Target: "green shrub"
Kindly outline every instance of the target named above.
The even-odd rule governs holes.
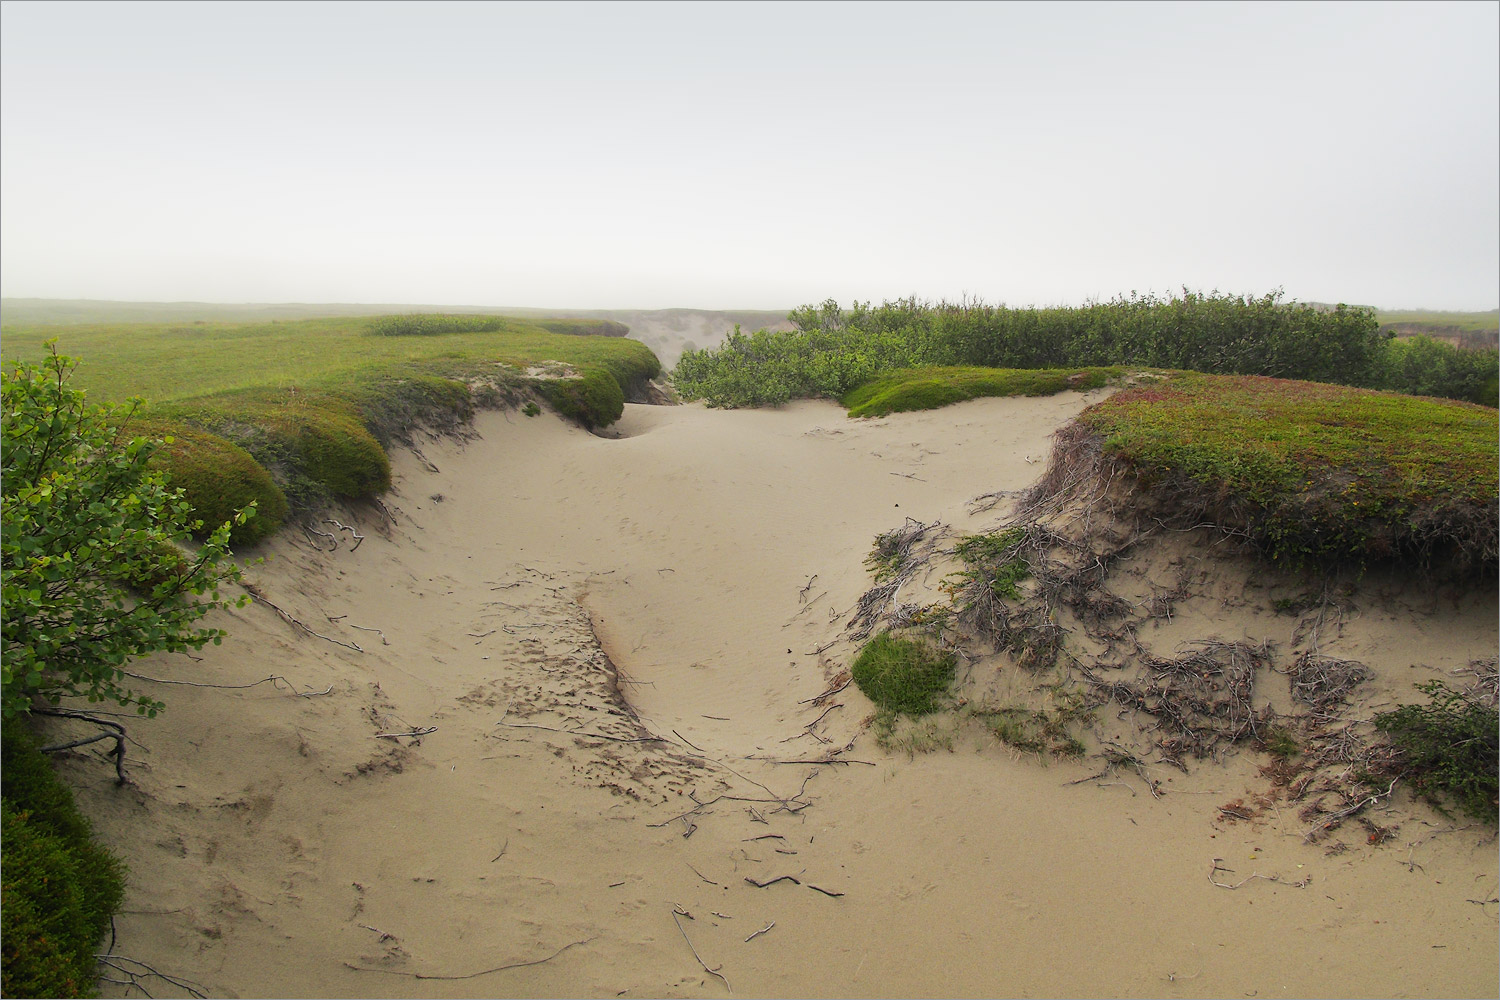
[[[187,536],[192,518],[180,491],[171,490],[160,471],[149,468],[156,442],[123,433],[132,408],[90,406],[68,382],[76,361],[53,354],[40,365],[17,365],[0,372],[3,400],[0,445],[3,528],[0,532],[0,629],[3,633],[1,714],[8,721],[28,712],[38,699],[57,704],[64,695],[115,701],[153,715],[160,705],[125,688],[123,667],[130,658],[155,652],[197,649],[222,637],[220,630],[195,627],[208,610],[228,604],[219,597],[219,585],[237,578],[239,570],[227,556],[231,521],[218,526],[191,556],[175,546]]]
[[[246,450],[214,434],[160,421],[146,421],[131,426],[134,432],[162,439],[165,445],[152,457],[153,466],[166,471],[172,488],[181,489],[194,517],[203,524],[192,533],[202,539],[224,522],[232,520],[238,511],[254,504],[257,516],[233,527],[229,538],[234,547],[250,546],[278,531],[288,515],[288,499],[269,474]]]
[[[22,724],[6,724],[3,734],[3,829],[4,859],[0,912],[0,993],[12,997],[76,997],[96,995],[96,952],[123,897],[125,869],[122,863],[93,841],[87,820],[79,813],[66,786],[60,782]]]
[[[1465,814],[1494,825],[1500,805],[1500,716],[1495,708],[1472,696],[1451,690],[1441,681],[1436,680],[1417,685],[1417,689],[1430,697],[1427,705],[1412,704],[1375,716],[1375,727],[1388,734],[1402,755],[1400,766],[1416,792],[1442,809],[1443,800],[1452,799]]]
[[[831,300],[817,307],[805,306],[789,314],[797,331],[735,333],[715,350],[684,353],[672,375],[683,399],[704,399],[711,406],[776,405],[793,397],[839,397],[889,371],[930,366],[976,366],[1005,369],[1056,369],[1131,365],[1232,374],[1253,374],[1365,385],[1379,384],[1386,341],[1371,310],[1341,306],[1331,309],[1281,301],[1279,291],[1259,298],[1187,291],[1168,299],[1134,295],[1078,308],[1011,308],[974,302],[932,304],[908,298],[874,307],[857,302],[847,311]],[[934,406],[955,395],[949,379],[911,392]]]
[[[560,414],[590,430],[612,424],[623,415],[624,397],[620,384],[610,372],[602,369],[585,369],[579,377],[540,380],[538,386],[551,404]]]
[[[954,659],[933,649],[924,642],[883,633],[866,644],[855,659],[851,669],[853,679],[863,693],[879,707],[895,712],[918,716],[937,711],[939,700],[953,679],[956,667]]]
[[[499,331],[513,325],[513,321],[500,316],[461,314],[418,313],[380,317],[369,323],[369,332],[382,336],[429,336],[452,333],[467,333]]]
[[[962,575],[966,578],[983,578],[994,594],[1003,599],[1014,601],[1021,600],[1018,584],[1031,575],[1029,564],[1014,553],[1027,532],[1021,527],[1014,527],[998,533],[966,536],[955,545],[955,553],[971,568]]]
[[[1500,354],[1495,350],[1465,350],[1448,343],[1425,336],[1416,336],[1392,340],[1386,344],[1379,377],[1375,383],[1377,387],[1414,395],[1461,399],[1493,407]]]

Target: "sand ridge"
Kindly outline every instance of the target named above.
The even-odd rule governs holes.
[[[855,649],[842,626],[870,579],[862,563],[874,537],[910,516],[975,531],[990,524],[964,504],[977,494],[1024,487],[1038,475],[1051,432],[1093,400],[1072,392],[1042,399],[980,400],[939,411],[852,422],[828,403],[746,411],[632,406],[610,439],[545,416],[483,413],[470,441],[438,440],[395,457],[397,488],[385,505],[340,515],[366,535],[358,548],[285,532],[247,574],[266,597],[324,639],[291,625],[262,602],[222,616],[231,638],[197,658],[158,656],[133,669],[160,679],[242,685],[276,673],[288,682],[241,689],[152,686],[170,705],[158,720],[133,724],[135,788],[114,789],[106,770],[79,756],[66,764],[84,807],[133,866],[116,951],[198,983],[207,994],[255,996],[710,996],[735,995],[1483,995],[1495,989],[1496,864],[1493,835],[1399,801],[1400,839],[1377,847],[1303,844],[1294,815],[1228,820],[1216,808],[1261,782],[1250,754],[1183,773],[1162,768],[1158,795],[1137,779],[1086,782],[1096,762],[1037,764],[970,730],[957,731],[951,752],[884,755],[864,727],[872,708],[852,686],[824,699]],[[1346,648],[1386,668],[1364,707],[1386,704],[1409,680],[1495,654],[1495,595],[1409,594],[1394,583],[1347,630]],[[1173,627],[1264,631],[1254,586],[1206,556],[1211,585],[1185,604]],[[975,689],[996,681],[978,664],[963,680]]]

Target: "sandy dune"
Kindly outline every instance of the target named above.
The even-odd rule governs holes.
[[[220,619],[233,637],[197,658],[157,657],[133,668],[158,679],[227,685],[286,678],[242,689],[145,684],[170,704],[159,720],[134,723],[133,788],[115,789],[108,768],[80,755],[64,765],[85,809],[133,868],[115,951],[222,996],[332,996],[1096,995],[1145,996],[1494,995],[1496,984],[1497,850],[1490,830],[1452,822],[1399,796],[1379,815],[1399,836],[1371,847],[1359,828],[1307,845],[1293,809],[1235,822],[1217,807],[1263,786],[1254,753],[1158,775],[1158,795],[1134,776],[1088,781],[1099,761],[1042,765],[1012,753],[974,726],[950,733],[952,751],[887,756],[864,727],[872,708],[853,687],[819,700],[851,656],[843,618],[870,582],[861,563],[874,537],[910,516],[979,531],[998,515],[970,516],[965,500],[1035,479],[1052,431],[1091,401],[1070,393],[1040,400],[982,400],[940,411],[855,423],[827,403],[735,412],[630,406],[613,439],[589,435],[548,415],[484,414],[470,442],[438,441],[398,456],[393,524],[374,508],[339,515],[367,536],[332,550],[286,532],[247,573],[264,599]],[[1496,595],[1428,593],[1372,577],[1339,647],[1380,671],[1355,710],[1377,712],[1415,681],[1496,653]],[[1204,581],[1159,639],[1240,633],[1288,642],[1295,622],[1268,610],[1269,582],[1212,552],[1190,553]],[[959,679],[976,696],[1017,682],[979,662]],[[847,748],[839,765],[799,763]]]

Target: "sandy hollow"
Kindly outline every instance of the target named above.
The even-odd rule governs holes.
[[[1091,781],[1099,761],[1041,763],[1012,753],[977,726],[954,728],[944,750],[885,754],[865,727],[873,709],[853,686],[822,699],[853,654],[844,619],[870,580],[862,562],[875,536],[912,517],[978,531],[995,522],[964,504],[975,495],[1025,486],[1040,472],[1052,432],[1092,400],[1075,395],[977,401],[933,412],[854,422],[828,403],[745,411],[630,406],[613,439],[588,434],[549,415],[483,414],[470,441],[438,440],[396,456],[397,488],[385,506],[341,513],[329,539],[285,531],[246,572],[262,599],[216,619],[232,636],[196,657],[157,656],[132,667],[169,710],[131,726],[133,787],[114,788],[109,768],[82,754],[64,763],[84,808],[132,867],[114,951],[218,996],[1059,996],[1494,996],[1496,985],[1496,843],[1489,829],[1451,821],[1399,795],[1378,816],[1399,835],[1372,847],[1358,828],[1310,845],[1291,809],[1236,820],[1218,807],[1264,787],[1258,755]],[[1496,594],[1430,593],[1373,578],[1340,642],[1378,672],[1355,710],[1377,712],[1417,681],[1496,654]],[[1240,562],[1187,550],[1203,585],[1164,629],[1292,641],[1293,620],[1274,614],[1263,582]],[[969,666],[964,689],[994,691],[1016,683],[993,663]],[[162,979],[146,979],[153,996],[183,995]],[[844,763],[812,764],[835,749]]]

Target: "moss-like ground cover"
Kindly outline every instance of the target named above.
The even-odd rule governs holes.
[[[1215,376],[1180,373],[1168,383],[1127,389],[1084,412],[1079,421],[1102,438],[1105,452],[1124,463],[1138,481],[1171,504],[1202,512],[1222,527],[1246,533],[1269,557],[1299,563],[1327,560],[1362,564],[1394,557],[1456,560],[1480,571],[1495,565],[1497,525],[1497,411],[1471,404],[1314,383],[1249,376]]]
[[[1030,396],[1049,395],[1071,389],[1080,391],[1101,387],[1124,375],[1126,369],[1118,367],[1031,369],[1008,369],[973,367],[922,367],[895,371],[878,377],[846,393],[841,401],[852,417],[881,416],[896,412],[930,409],[981,397]]]

